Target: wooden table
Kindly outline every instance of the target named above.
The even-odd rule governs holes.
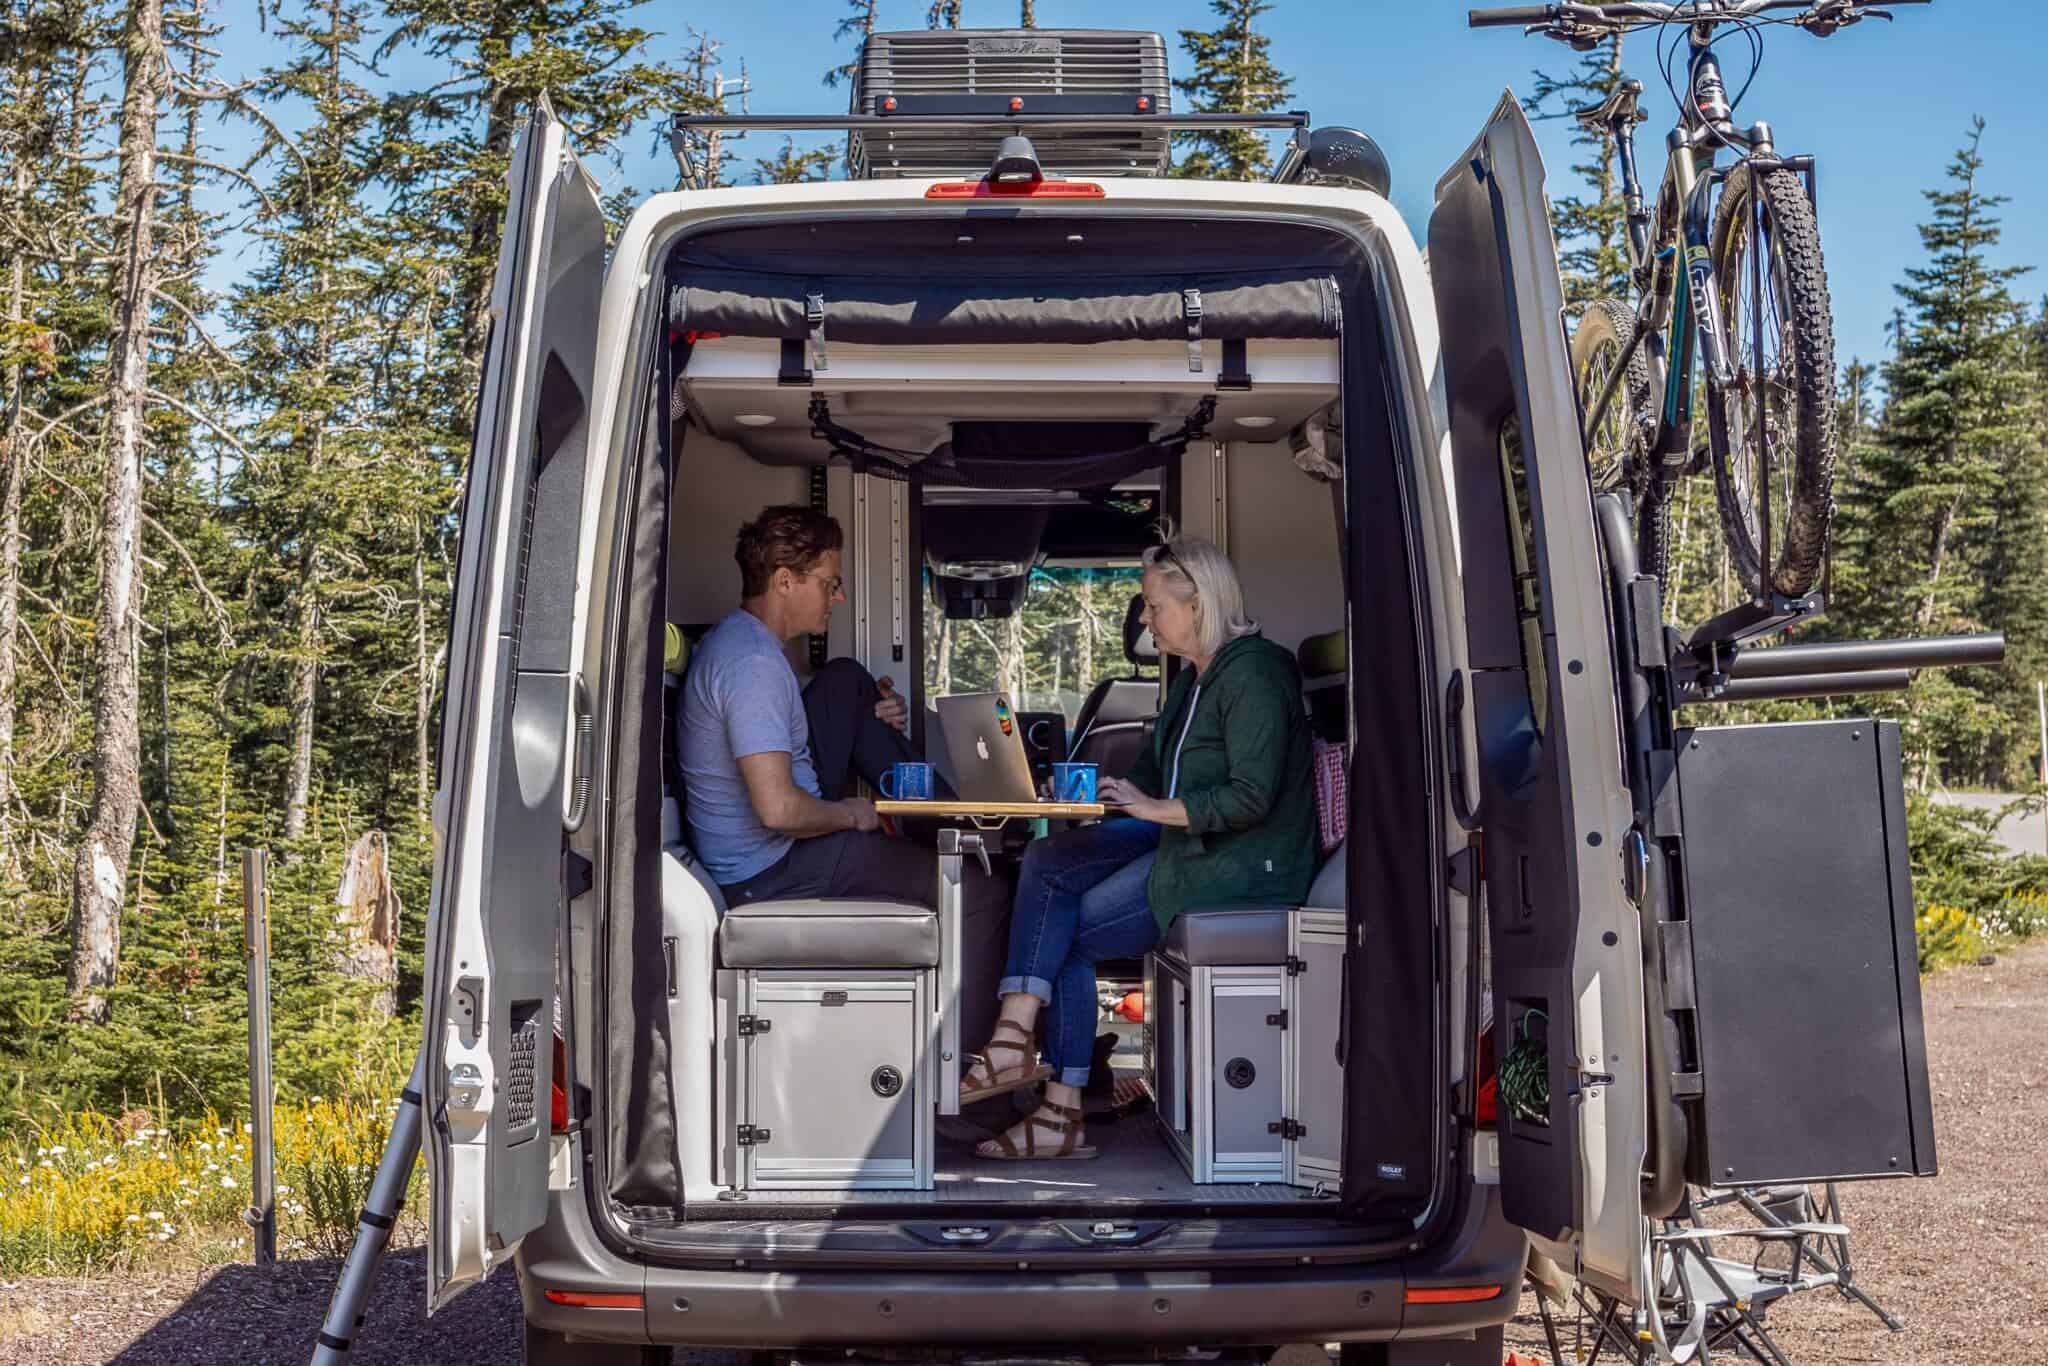
[[[988,802],[932,800],[927,801],[879,799],[873,803],[877,814],[891,816],[932,816],[944,818],[1022,818],[1089,819],[1103,817],[1109,809],[1102,803],[1054,802]]]

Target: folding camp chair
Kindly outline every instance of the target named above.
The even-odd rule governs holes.
[[[1763,1223],[1787,1226],[1798,1224],[1843,1225],[1838,1189],[1833,1182],[1814,1186],[1784,1185],[1697,1192],[1692,1204],[1701,1210],[1738,1203],[1754,1218]],[[1834,1287],[1842,1296],[1868,1308],[1893,1332],[1903,1332],[1904,1324],[1855,1282],[1848,1235],[1818,1239],[1805,1250],[1819,1267],[1836,1275]]]

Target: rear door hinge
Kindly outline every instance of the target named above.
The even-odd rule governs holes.
[[[742,1014],[737,1017],[736,1032],[740,1037],[750,1037],[770,1033],[773,1021],[750,1014]]]
[[[1284,1009],[1275,1013],[1270,1013],[1265,1016],[1265,1022],[1267,1026],[1285,1030],[1289,1027],[1289,1012]]]
[[[756,1126],[749,1124],[741,1124],[737,1130],[737,1143],[741,1148],[768,1144],[772,1137],[772,1132],[769,1128]]]
[[[1298,1141],[1307,1135],[1307,1128],[1289,1117],[1267,1124],[1267,1131],[1271,1134],[1277,1134],[1285,1141]]]

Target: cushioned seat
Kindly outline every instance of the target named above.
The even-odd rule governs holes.
[[[917,968],[938,966],[940,955],[940,933],[936,912],[920,904],[891,901],[810,899],[755,902],[731,908],[720,923],[718,937],[719,961],[728,968]]]
[[[1192,966],[1260,966],[1284,963],[1288,955],[1288,933],[1289,907],[1243,906],[1181,912],[1171,923],[1159,950]]]

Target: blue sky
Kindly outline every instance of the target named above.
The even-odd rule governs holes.
[[[2006,195],[2004,261],[2048,266],[2048,10],[2037,0],[1940,0],[1900,7],[1895,25],[1872,20],[1824,41],[1788,29],[1770,31],[1762,70],[1738,113],[1740,120],[1769,119],[1783,151],[1817,154],[1822,233],[1832,281],[1839,358],[1882,356],[1901,268],[1922,258],[1915,226],[1926,214],[1920,190],[1934,184],[1977,113],[1987,119],[1985,187]],[[1294,100],[1320,123],[1356,125],[1379,141],[1393,165],[1395,204],[1420,238],[1437,176],[1463,149],[1504,86],[1527,92],[1533,65],[1562,69],[1575,56],[1567,48],[1509,30],[1468,31],[1465,4],[1441,0],[1278,0],[1263,22],[1278,64],[1295,78]],[[641,8],[641,24],[668,32],[656,51],[680,53],[690,23],[721,39],[728,72],[747,64],[754,112],[843,111],[845,93],[824,88],[819,75],[846,55],[829,37],[845,0],[767,0],[715,6],[666,1]],[[1167,34],[1171,59],[1180,59],[1174,33],[1213,22],[1204,0],[1036,0],[1039,26],[1146,28]],[[221,9],[223,75],[246,74],[277,58],[272,39],[258,32],[249,0],[232,0]],[[1640,142],[1653,157],[1673,116],[1647,39],[1636,39],[1626,65],[1648,85],[1651,115]],[[613,184],[667,188],[673,163],[643,147],[631,149],[622,166],[591,168]],[[965,23],[991,27],[1016,23],[1017,0],[965,0]],[[1570,177],[1566,127],[1538,124],[1554,186]],[[881,0],[883,27],[921,27],[925,0]],[[2048,293],[2048,274],[2023,276],[2017,289],[2030,300]],[[1739,40],[1723,59],[1734,85],[1747,63]],[[248,264],[229,256],[216,267],[216,284],[230,281]],[[412,62],[396,62],[393,79],[431,77]],[[763,133],[746,153],[768,156],[779,139]]]

